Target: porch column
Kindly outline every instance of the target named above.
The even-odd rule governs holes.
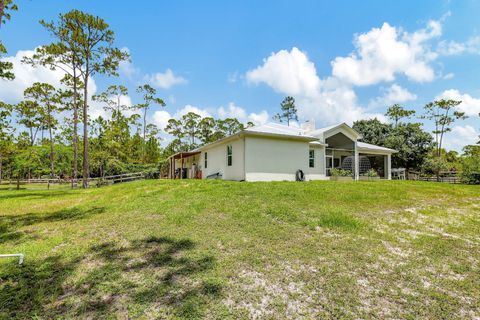
[[[181,154],[181,168],[180,175],[180,179],[183,179],[183,173],[184,163],[183,154]]]
[[[384,162],[385,175],[385,179],[390,180],[391,180],[391,154],[389,154],[384,157],[385,163]]]
[[[359,180],[359,154],[357,144],[357,142],[355,142],[354,157],[354,163],[355,167],[354,171],[354,178],[355,180]]]

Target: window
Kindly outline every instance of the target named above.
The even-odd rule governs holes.
[[[208,154],[206,151],[204,154],[204,167],[206,170],[207,166],[208,158]]]
[[[232,145],[228,145],[227,148],[227,164],[228,166],[232,166]]]
[[[310,168],[314,168],[315,166],[315,151],[312,149],[310,149],[309,152],[309,166]]]

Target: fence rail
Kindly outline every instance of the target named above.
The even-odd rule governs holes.
[[[20,186],[40,186],[45,185],[49,189],[51,187],[68,186],[73,188],[77,186],[82,184],[83,179],[39,179],[36,178],[32,179],[4,179],[0,181],[0,187],[5,186],[12,188],[20,189]],[[108,185],[127,182],[146,179],[143,172],[137,172],[135,173],[130,173],[100,177],[94,177],[88,179],[89,185],[99,187],[104,185]]]
[[[442,173],[438,178],[435,176],[426,176],[422,175],[418,172],[408,172],[408,180],[421,181],[438,182],[442,182],[454,184],[460,184],[464,183],[461,178],[460,178],[456,172],[452,172]]]

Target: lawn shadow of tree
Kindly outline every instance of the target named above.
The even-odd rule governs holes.
[[[20,198],[30,198],[38,200],[48,198],[55,198],[57,199],[61,197],[72,196],[76,194],[72,192],[67,192],[71,190],[57,190],[53,191],[44,189],[45,190],[34,190],[24,189],[16,190],[13,192],[9,192],[14,190],[0,189],[0,200],[8,200]],[[3,192],[7,192],[7,194],[2,194]]]
[[[208,277],[206,273],[213,268],[215,263],[212,256],[206,256],[196,252],[194,243],[187,239],[175,239],[168,237],[150,237],[143,240],[108,242],[93,246],[80,259],[73,259],[68,262],[61,262],[59,257],[50,257],[36,265],[20,268],[11,266],[6,275],[0,278],[0,317],[4,315],[12,318],[19,317],[19,312],[29,316],[39,314],[47,317],[100,318],[109,317],[134,318],[142,316],[157,318],[175,315],[184,318],[202,318],[207,301],[221,297],[222,284],[218,281]],[[6,308],[2,310],[2,301],[6,301]]]
[[[73,207],[75,208],[64,209],[50,213],[30,213],[15,215],[0,215],[0,244],[11,241],[17,241],[28,234],[32,235],[32,232],[25,230],[18,230],[24,227],[46,222],[71,221],[80,219],[84,219],[94,215],[103,213],[106,209],[103,207],[97,207],[87,208]]]

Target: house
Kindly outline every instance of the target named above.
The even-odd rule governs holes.
[[[361,142],[361,135],[345,123],[339,124],[317,130],[313,121],[308,121],[299,127],[292,127],[276,123],[269,123],[248,128],[236,134],[224,138],[189,152],[181,152],[170,157],[170,163],[169,178],[217,178],[226,180],[249,181],[296,181],[299,169],[303,173],[305,180],[322,180],[329,179],[331,169],[338,168],[351,171],[354,179],[358,180],[360,176],[366,174],[368,170],[373,169],[384,179],[391,179],[391,155],[395,150]]]

